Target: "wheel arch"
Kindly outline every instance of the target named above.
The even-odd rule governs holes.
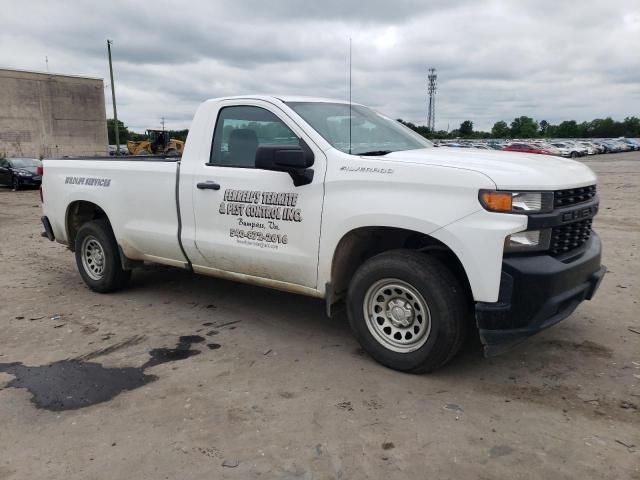
[[[326,293],[327,312],[330,316],[332,305],[342,299],[345,295],[352,277],[358,268],[369,259],[378,254],[389,250],[404,249],[415,250],[436,256],[443,263],[454,273],[472,299],[470,282],[464,267],[458,256],[451,248],[441,241],[425,233],[405,228],[386,226],[367,226],[355,228],[345,233],[339,241],[333,253],[330,274],[330,280],[326,286]]]
[[[76,200],[69,204],[65,213],[65,230],[69,249],[75,252],[75,241],[78,231],[83,224],[89,221],[100,219],[105,219],[112,229],[107,213],[98,205],[92,202],[84,200]]]

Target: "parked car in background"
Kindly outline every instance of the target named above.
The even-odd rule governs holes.
[[[620,143],[614,140],[607,140],[604,142],[607,146],[609,154],[610,153],[618,153],[626,150]]]
[[[126,145],[120,145],[119,151],[121,156],[129,155],[129,152]],[[108,150],[109,155],[111,156],[115,156],[116,154],[116,145],[109,145]]]
[[[579,156],[578,151],[571,146],[564,143],[558,142],[552,142],[551,145],[559,151],[559,155],[564,157],[571,158],[575,158]]]
[[[574,149],[578,152],[578,156],[584,156],[588,155],[588,149],[586,146],[582,145],[576,140],[563,140],[562,142]]]
[[[637,151],[640,150],[640,143],[632,139],[622,138],[618,140],[621,142],[619,143],[623,143],[629,146],[631,150]]]
[[[42,163],[40,160],[31,158],[7,158],[5,159],[0,159],[0,184],[7,186],[11,186],[16,191],[27,186],[40,187],[42,176]]]
[[[603,139],[599,139],[591,141],[595,144],[600,148],[601,153],[608,153],[609,150],[605,140]]]
[[[545,141],[538,140],[532,143],[535,147],[540,148],[546,151],[547,153],[548,154],[556,156],[562,156],[562,153],[560,149],[556,147]]]
[[[598,151],[597,147],[589,142],[583,141],[577,141],[576,144],[583,147],[587,149],[587,155],[593,155],[598,153]]]
[[[524,153],[541,154],[550,154],[550,152],[532,144],[524,143],[512,143],[507,145],[502,148],[503,151],[520,152]]]
[[[595,148],[596,152],[596,154],[599,154],[604,153],[604,146],[603,146],[598,142],[591,140],[586,143],[588,143]]]
[[[621,151],[625,152],[628,151],[633,151],[634,149],[631,145],[624,141],[624,139],[616,139],[613,141],[619,145],[620,145]]]
[[[619,137],[615,139],[609,138],[591,139],[593,138],[573,139],[547,138],[527,139],[472,139],[462,138],[437,140],[434,146],[445,147],[487,150],[500,150],[530,153],[539,153],[570,158],[607,153],[613,153],[640,150],[640,139]]]

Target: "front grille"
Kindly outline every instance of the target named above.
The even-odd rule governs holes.
[[[596,194],[596,188],[595,184],[590,186],[556,191],[554,193],[554,207],[559,208],[566,207],[585,202],[591,200]]]
[[[592,218],[564,225],[553,228],[549,250],[552,255],[559,255],[579,247],[589,240],[591,234]]]

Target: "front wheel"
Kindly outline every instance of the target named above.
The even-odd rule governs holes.
[[[350,284],[347,303],[349,321],[354,334],[364,349],[378,362],[393,369],[415,373],[429,372],[441,367],[454,357],[462,344],[464,330],[468,320],[469,304],[466,292],[454,274],[442,263],[435,258],[422,253],[408,250],[397,250],[380,254],[368,260],[356,272]]]
[[[19,180],[18,178],[14,176],[12,179],[12,187],[14,191],[18,191],[21,189],[21,185]]]
[[[96,292],[105,293],[123,288],[128,283],[132,271],[122,269],[119,249],[109,223],[103,219],[88,222],[81,226],[76,236],[75,243],[75,254],[77,266],[81,276],[88,287]]]

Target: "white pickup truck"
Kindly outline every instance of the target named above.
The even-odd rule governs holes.
[[[518,153],[433,148],[431,143],[399,123],[364,106],[332,100],[298,97],[243,96],[208,100],[199,107],[192,123],[182,158],[87,158],[44,161],[42,219],[46,235],[75,251],[77,267],[85,283],[96,292],[108,292],[125,286],[136,264],[154,262],[227,279],[265,286],[325,299],[329,316],[337,303],[344,299],[351,328],[364,349],[377,361],[392,368],[410,372],[426,372],[441,367],[456,354],[468,329],[476,324],[487,355],[496,354],[569,316],[581,301],[592,297],[604,275],[600,241],[591,226],[598,209],[595,174],[583,164],[567,159]]]

